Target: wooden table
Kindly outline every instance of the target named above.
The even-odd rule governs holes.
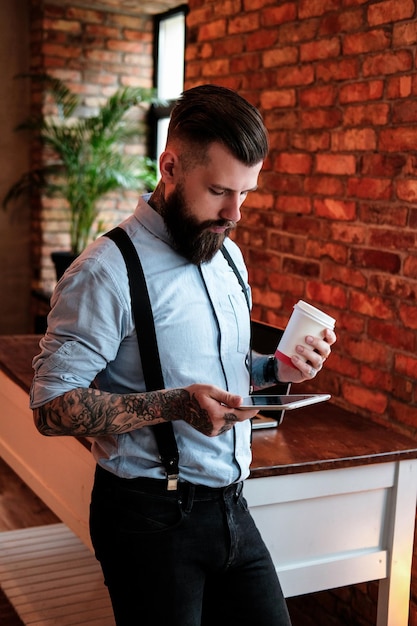
[[[407,626],[408,621],[411,565],[417,492],[417,442],[382,426],[336,407],[331,402],[286,412],[281,428],[254,431],[252,473],[245,485],[245,494],[252,512],[273,556],[284,592],[287,597],[373,580],[379,580],[377,626]],[[0,340],[0,452],[4,459],[64,522],[89,546],[88,510],[94,463],[87,447],[75,439],[66,437],[48,438],[40,436],[33,426],[31,413],[28,407],[28,390],[32,376],[31,357],[38,352],[38,336],[2,336]]]

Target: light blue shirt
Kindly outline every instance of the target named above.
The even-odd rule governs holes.
[[[141,198],[134,214],[124,221],[122,226],[129,234],[139,253],[146,278],[152,307],[165,388],[179,388],[195,383],[211,384],[241,395],[249,393],[249,378],[246,362],[250,341],[250,318],[246,300],[238,280],[220,251],[209,263],[198,266],[190,263],[173,249],[162,218]],[[57,285],[52,297],[47,332],[40,342],[41,353],[32,360],[35,373],[31,391],[30,406],[35,408],[71,389],[90,386],[93,380],[98,388],[114,393],[141,392],[145,388],[134,322],[132,315],[127,273],[122,255],[113,241],[102,236],[83,252]],[[217,437],[207,437],[183,421],[173,421],[180,461],[180,479],[213,487],[224,486],[249,476],[251,424],[248,420],[237,424],[232,429]],[[121,477],[147,476],[153,478],[163,478],[165,474],[159,460],[157,448],[151,427],[144,427],[126,434],[93,438],[92,452],[100,464]],[[247,284],[247,271],[240,251],[234,242],[228,239],[226,245]]]

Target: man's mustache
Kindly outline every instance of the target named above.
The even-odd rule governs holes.
[[[224,228],[228,230],[232,230],[232,229],[236,228],[237,224],[236,222],[228,220],[208,220],[201,224],[201,230],[204,230],[213,227],[217,227]]]

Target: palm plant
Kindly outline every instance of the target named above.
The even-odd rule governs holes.
[[[73,114],[80,103],[78,95],[70,91],[63,82],[48,75],[34,77],[42,81],[56,108],[56,115],[45,115],[33,116],[19,126],[18,130],[27,129],[34,132],[34,136],[51,154],[51,160],[25,173],[11,186],[2,204],[6,208],[11,201],[27,191],[42,190],[49,196],[60,196],[68,202],[69,214],[71,251],[77,256],[85,247],[92,235],[93,226],[98,218],[97,202],[108,192],[119,190],[152,190],[156,184],[156,163],[149,158],[124,154],[123,144],[135,137],[143,135],[141,127],[125,114],[133,107],[145,103],[151,103],[154,99],[153,90],[142,88],[121,88],[105,102],[96,115],[86,118],[74,118]]]

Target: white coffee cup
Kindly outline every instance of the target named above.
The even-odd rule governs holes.
[[[307,345],[305,339],[307,335],[323,338],[325,329],[333,330],[336,322],[336,320],[330,316],[313,306],[301,300],[300,300],[293,306],[293,311],[275,352],[275,357],[285,363],[292,365],[291,356],[296,355],[303,359],[303,355],[298,354],[296,351],[296,345]]]

